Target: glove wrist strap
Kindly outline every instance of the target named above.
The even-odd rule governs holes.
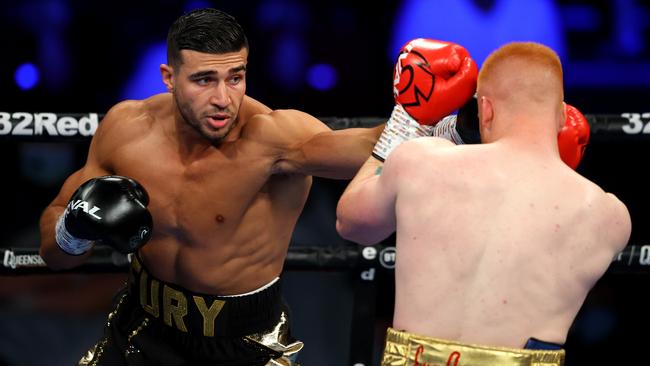
[[[465,144],[465,143],[460,135],[457,130],[457,115],[450,115],[443,118],[439,123],[435,125],[432,135],[438,137],[446,139],[452,142],[457,145]]]
[[[396,104],[390,117],[385,126],[383,131],[376,144],[373,150],[372,155],[380,161],[384,161],[387,157],[397,146],[406,141],[420,137],[426,136],[430,136],[435,127],[426,125],[421,125],[406,112],[400,104]]]
[[[66,212],[60,216],[56,224],[55,231],[55,236],[56,242],[60,249],[69,255],[78,256],[83,254],[90,250],[94,246],[94,241],[75,237],[69,233],[65,226],[65,217],[67,213],[67,209]]]

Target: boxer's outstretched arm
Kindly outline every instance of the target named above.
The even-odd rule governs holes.
[[[333,131],[323,123],[309,114],[295,110],[277,110],[268,115],[260,115],[255,118],[269,118],[269,123],[257,124],[265,130],[258,132],[278,148],[278,156],[273,173],[298,174],[308,175],[336,179],[351,179],[371,154],[372,149],[383,129],[383,124],[372,128],[352,128]]]
[[[375,144],[383,128],[383,124],[372,128],[351,128],[339,130],[322,132],[315,135],[307,141],[300,147],[299,154],[303,159],[300,163],[301,172],[308,175],[336,179],[352,179],[370,155]]]

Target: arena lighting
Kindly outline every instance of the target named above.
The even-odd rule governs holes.
[[[18,66],[15,72],[14,78],[17,85],[21,90],[29,90],[33,88],[38,84],[40,77],[38,68],[34,64],[30,63],[25,63]]]
[[[160,64],[166,63],[166,41],[154,44],[146,48],[144,52],[134,64],[134,67],[131,75],[126,83],[122,93],[122,99],[144,99],[152,95],[166,91],[159,69]]]
[[[325,91],[329,90],[336,86],[338,79],[338,74],[335,68],[328,64],[315,64],[310,66],[307,72],[307,80],[310,86],[316,90]]]
[[[186,2],[184,6],[183,5],[184,12],[189,12],[193,10],[203,8],[207,8],[213,6],[211,2],[203,0],[191,0]]]
[[[307,57],[305,40],[296,33],[289,33],[278,36],[274,41],[276,45],[266,66],[274,83],[279,87],[289,90],[299,89],[303,84]]]
[[[480,66],[490,52],[503,44],[513,41],[533,41],[545,44],[557,52],[563,63],[566,87],[629,87],[646,88],[650,83],[650,60],[647,55],[648,46],[643,42],[650,23],[643,20],[647,18],[647,6],[633,1],[613,1],[607,9],[596,2],[581,2],[577,4],[562,4],[549,0],[531,0],[527,1],[509,0],[437,0],[433,6],[430,0],[403,0],[395,13],[390,43],[387,52],[392,63],[399,50],[408,40],[419,37],[450,41],[464,46]],[[569,33],[598,36],[599,32],[611,33],[607,38],[596,42],[594,52],[578,56],[574,47],[570,56],[567,50],[575,45],[565,43],[571,38]]]
[[[399,53],[399,49],[409,40],[420,37],[455,42],[465,47],[480,66],[491,51],[508,42],[524,40],[542,43],[553,49],[563,60],[566,53],[559,7],[552,0],[506,0],[494,1],[491,7],[483,9],[470,0],[439,0],[434,3],[428,0],[405,0],[401,4],[395,14],[388,54],[391,60]],[[534,17],[528,16],[535,13]]]

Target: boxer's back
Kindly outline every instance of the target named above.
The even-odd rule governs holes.
[[[396,202],[398,246],[394,327],[415,333],[473,343],[522,347],[529,336],[552,342],[563,343],[567,332],[588,291],[607,268],[613,256],[624,246],[629,234],[629,218],[623,204],[564,165],[558,157],[531,154],[497,143],[457,147],[431,146],[445,144],[433,139],[424,139],[410,143],[401,150],[399,165],[398,193]]]

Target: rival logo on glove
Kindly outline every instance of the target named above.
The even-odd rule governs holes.
[[[406,45],[406,50],[399,55],[395,68],[393,84],[393,91],[395,98],[408,92],[410,101],[401,101],[402,106],[407,107],[421,105],[420,97],[427,101],[430,99],[434,89],[435,83],[435,76],[431,71],[424,68],[429,65],[425,57],[417,51],[412,51],[412,44]],[[402,65],[403,61],[408,57],[418,59],[415,62],[417,69],[410,64]]]
[[[71,201],[68,205],[68,210],[71,211],[79,209],[81,209],[88,214],[99,220],[103,219],[102,218],[94,213],[98,212],[102,209],[97,206],[93,206],[92,208],[89,208],[90,204],[86,201],[80,200],[73,200],[75,201]]]

